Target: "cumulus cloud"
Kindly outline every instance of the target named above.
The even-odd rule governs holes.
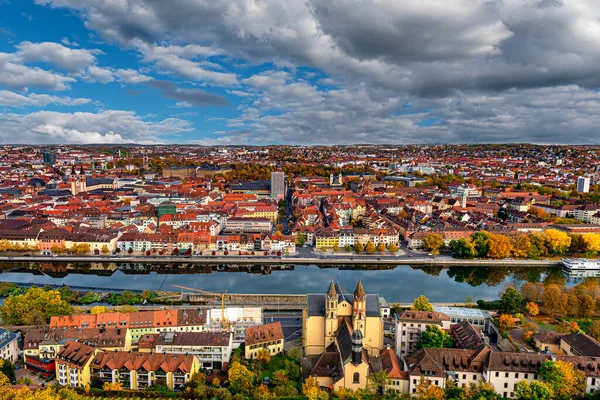
[[[115,74],[120,81],[125,83],[134,84],[138,84],[147,82],[153,80],[153,78],[149,76],[142,74],[135,70],[131,69],[119,69],[115,71]]]
[[[188,121],[176,118],[171,118],[155,121],[148,118],[144,118],[130,111],[108,110],[97,113],[80,112],[72,113],[66,113],[42,111],[22,115],[9,113],[0,114],[0,141],[4,143],[32,143],[43,144],[66,143],[138,143],[147,144],[164,142],[163,136],[175,135],[191,131],[192,127]]]
[[[25,63],[38,62],[42,62],[51,64],[63,70],[70,72],[82,72],[87,67],[95,63],[96,59],[95,55],[103,53],[99,50],[74,49],[64,46],[58,43],[50,42],[37,43],[27,42],[22,42],[16,46],[18,51],[15,55]]]
[[[43,107],[52,104],[71,106],[81,106],[89,103],[93,100],[86,98],[73,98],[66,96],[53,96],[45,94],[39,94],[33,93],[25,94],[21,94],[5,90],[0,90],[0,106],[20,107],[29,106]]]
[[[44,70],[38,67],[23,66],[14,54],[4,53],[0,53],[0,84],[9,88],[25,90],[29,87],[36,87],[54,90],[64,90],[68,89],[70,83],[75,82],[74,78],[61,75],[62,74]]]
[[[87,74],[86,76],[88,81],[92,82],[107,83],[113,82],[115,79],[113,73],[110,69],[96,66],[90,66],[87,70]]]
[[[141,61],[154,65],[157,71],[186,79],[225,87],[244,102],[238,117],[229,120],[227,126],[212,139],[220,143],[248,141],[308,143],[323,142],[390,142],[515,141],[598,142],[600,138],[594,131],[598,123],[597,90],[600,84],[597,66],[600,61],[600,10],[597,0],[556,1],[552,0],[448,0],[442,4],[437,0],[290,0],[177,2],[138,0],[116,3],[111,0],[35,0],[39,4],[78,11],[88,27],[107,40],[140,52]],[[256,65],[268,63],[278,69],[249,76],[218,69],[223,56]],[[179,107],[194,104],[174,88],[162,95],[178,100]],[[302,66],[311,71],[305,75],[297,72]]]

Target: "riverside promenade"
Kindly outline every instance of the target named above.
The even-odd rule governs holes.
[[[306,265],[392,265],[425,266],[437,265],[444,266],[467,266],[476,267],[505,266],[540,267],[555,267],[561,264],[560,260],[496,259],[482,259],[472,260],[456,259],[447,256],[433,257],[409,257],[379,256],[375,255],[369,256],[332,256],[310,257],[284,256],[192,256],[188,257],[168,256],[132,256],[128,255],[118,256],[111,255],[107,256],[83,256],[79,255],[61,256],[44,256],[40,255],[20,256],[0,256],[0,262],[9,263],[37,262],[42,263],[125,263],[168,264],[176,263],[187,264],[231,264],[272,265],[283,264]]]

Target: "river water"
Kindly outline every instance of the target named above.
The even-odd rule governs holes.
[[[421,294],[436,302],[464,301],[469,294],[474,300],[482,299],[487,300],[496,299],[500,291],[509,283],[517,286],[526,281],[555,281],[559,283],[573,283],[577,281],[565,278],[560,269],[487,267],[413,268],[406,266],[371,267],[361,268],[357,266],[326,267],[284,265],[271,267],[267,266],[205,265],[193,266],[180,265],[86,264],[30,264],[6,264],[0,267],[0,281],[41,285],[49,284],[76,287],[84,287],[88,290],[117,289],[179,291],[172,285],[180,285],[212,291],[227,291],[235,293],[285,293],[300,294],[325,292],[331,279],[338,280],[347,291],[352,292],[358,281],[362,281],[367,293],[377,293],[391,302],[409,302]]]

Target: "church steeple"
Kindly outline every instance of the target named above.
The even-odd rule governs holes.
[[[327,298],[331,300],[332,300],[337,297],[337,293],[335,287],[335,286],[333,279],[330,283],[329,288],[327,294]]]
[[[353,297],[352,320],[353,324],[353,328],[356,332],[356,330],[364,331],[365,327],[366,319],[366,295],[361,281],[359,281],[354,292]]]
[[[364,299],[366,295],[361,281],[359,279],[359,281],[354,292],[354,299],[357,300],[364,300]]]
[[[328,291],[326,295],[326,309],[325,338],[326,342],[325,345],[327,346],[335,341],[335,335],[338,329],[338,296],[333,279],[330,283]]]

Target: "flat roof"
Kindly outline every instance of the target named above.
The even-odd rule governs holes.
[[[491,319],[490,313],[484,310],[477,309],[473,308],[460,307],[438,306],[434,306],[434,311],[443,313],[451,317],[456,317],[479,318],[484,318]]]

